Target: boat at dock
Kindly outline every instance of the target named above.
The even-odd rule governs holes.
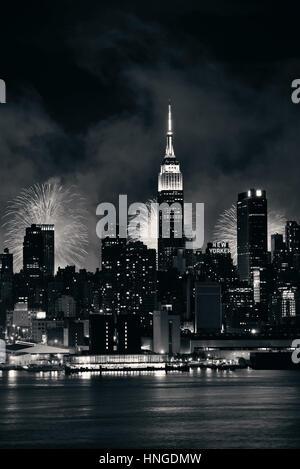
[[[47,372],[60,371],[64,371],[64,366],[56,364],[39,364],[31,363],[33,364],[25,365],[21,368],[26,371],[33,372]]]

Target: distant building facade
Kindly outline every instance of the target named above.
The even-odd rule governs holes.
[[[90,351],[92,354],[119,353],[138,353],[141,349],[141,331],[139,319],[136,315],[128,315],[124,314],[120,315],[110,314],[94,314],[90,316]]]
[[[221,287],[217,282],[204,281],[206,282],[196,281],[195,286],[195,331],[196,333],[208,331],[220,331],[222,326],[222,315],[221,292]]]
[[[163,308],[158,311],[154,311],[153,316],[153,350],[155,353],[168,354],[175,354],[180,352],[180,317],[177,315],[173,315],[167,308]]]

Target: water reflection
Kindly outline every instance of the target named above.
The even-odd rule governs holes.
[[[297,448],[300,444],[300,404],[299,400],[300,376],[298,372],[271,371],[263,372],[250,370],[226,371],[195,369],[188,373],[172,372],[167,374],[163,371],[119,373],[120,372],[96,373],[86,372],[67,376],[59,372],[32,373],[28,372],[3,372],[0,376],[0,447],[6,447],[109,447],[206,448],[258,448],[262,447]]]

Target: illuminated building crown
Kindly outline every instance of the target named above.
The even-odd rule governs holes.
[[[172,119],[172,115],[171,104],[169,104],[168,109],[168,121],[167,140],[165,157],[161,166],[160,173],[158,177],[158,191],[179,190],[183,191],[183,180],[179,162],[177,161],[174,153],[173,142]]]

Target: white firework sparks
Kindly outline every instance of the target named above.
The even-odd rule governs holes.
[[[129,239],[132,241],[142,241],[149,249],[153,249],[157,250],[158,230],[158,218],[157,201],[154,199],[149,199],[145,204],[147,210],[145,212],[143,211],[138,215],[133,215],[129,220],[128,231]],[[140,223],[138,229],[136,229],[136,223]]]
[[[271,248],[271,235],[276,233],[284,235],[285,233],[285,226],[287,219],[283,212],[279,211],[271,211],[268,215],[268,249],[270,252]]]
[[[84,208],[84,200],[82,196],[76,192],[73,186],[64,187],[58,183],[46,183],[44,184],[36,184],[27,189],[23,189],[19,195],[9,202],[3,218],[4,220],[3,227],[5,231],[5,244],[14,255],[14,266],[15,270],[19,270],[22,266],[23,256],[23,242],[26,228],[31,226],[31,224],[54,224],[55,234],[55,270],[58,266],[63,267],[67,265],[81,265],[87,253],[86,249],[88,245],[88,232],[86,224],[86,212]]]
[[[230,208],[223,211],[220,215],[214,228],[213,237],[215,242],[222,241],[228,242],[230,247],[231,252],[234,264],[238,263],[237,262],[237,214],[236,205],[237,204],[233,203]],[[285,215],[280,211],[275,211],[271,210],[268,214],[268,250],[271,250],[271,235],[277,233],[284,234],[286,219]]]
[[[238,263],[237,262],[237,225],[236,204],[232,204],[230,208],[223,211],[220,215],[218,219],[214,228],[213,237],[215,242],[221,241],[228,242],[233,260],[234,264]]]

